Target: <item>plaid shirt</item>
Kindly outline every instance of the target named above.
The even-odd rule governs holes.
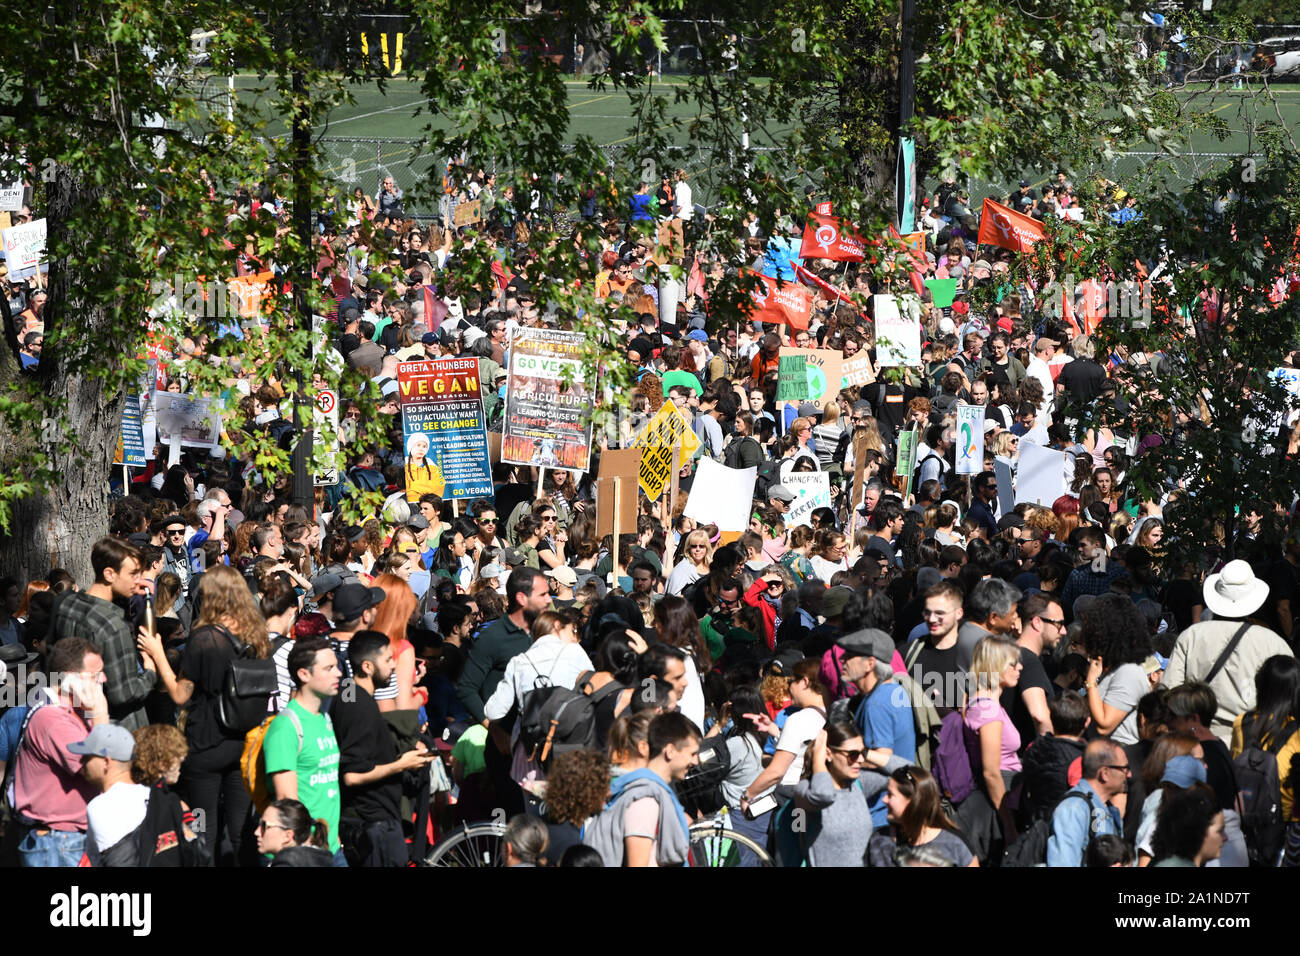
[[[105,691],[111,719],[131,731],[148,724],[143,703],[156,684],[156,673],[141,666],[135,640],[123,610],[114,604],[84,592],[72,592],[65,595],[54,608],[54,641],[69,637],[80,637],[90,641],[101,649],[106,677]]]
[[[1116,561],[1108,560],[1106,572],[1100,573],[1094,572],[1089,563],[1077,568],[1068,577],[1061,596],[1061,602],[1068,615],[1073,616],[1073,603],[1079,597],[1085,595],[1094,595],[1098,596],[1108,593],[1112,581],[1121,576],[1127,576],[1127,569]]]

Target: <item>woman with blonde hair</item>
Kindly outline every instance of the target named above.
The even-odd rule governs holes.
[[[689,585],[708,575],[713,549],[708,533],[698,528],[686,537],[683,556],[670,573],[665,584],[665,595],[677,595]]]
[[[227,565],[215,565],[199,579],[200,616],[181,654],[179,673],[173,671],[158,635],[138,638],[138,647],[145,656],[145,666],[157,671],[159,684],[178,707],[189,705],[184,738],[189,752],[182,765],[178,790],[183,800],[196,811],[202,810],[208,824],[203,834],[209,855],[215,852],[222,823],[238,860],[243,837],[243,824],[250,806],[250,797],[242,782],[240,766],[245,734],[225,730],[218,715],[228,667],[236,655],[265,660],[272,655],[266,624],[242,575]]]
[[[975,736],[977,743],[971,750],[972,769],[1002,823],[1002,834],[1005,845],[1013,842],[1016,832],[1014,813],[1018,780],[1022,767],[1018,752],[1021,742],[1020,735],[1000,701],[1003,690],[1018,685],[1022,668],[1019,645],[998,635],[980,639],[973,651],[968,680],[968,702],[963,711],[964,724]]]
[[[816,444],[818,461],[823,470],[830,466],[836,449],[844,430],[843,425],[839,422],[840,410],[836,401],[830,400],[823,405],[822,421],[813,428],[813,438]]]
[[[1019,437],[1010,432],[1004,430],[994,437],[991,446],[996,456],[1002,457],[1013,461],[1017,461]]]
[[[394,574],[381,574],[374,583],[385,592],[386,598],[377,606],[375,620],[371,629],[382,633],[389,639],[396,667],[386,687],[376,687],[374,697],[381,712],[404,710],[415,711],[427,701],[427,691],[417,685],[424,675],[424,660],[416,658],[413,646],[406,638],[408,624],[418,602],[409,586]]]

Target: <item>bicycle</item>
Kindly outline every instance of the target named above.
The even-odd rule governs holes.
[[[485,821],[471,824],[463,824],[437,841],[424,860],[423,865],[430,867],[482,868],[496,868],[504,865],[504,838],[506,827],[504,823]]]
[[[775,865],[772,859],[765,849],[750,838],[726,827],[728,820],[726,814],[720,814],[712,820],[701,821],[691,826],[689,831],[691,855],[694,865],[711,868],[732,867],[771,867]],[[753,858],[747,859],[745,851]]]

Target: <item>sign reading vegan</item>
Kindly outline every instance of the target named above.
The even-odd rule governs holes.
[[[417,501],[422,494],[432,493],[451,500],[473,499],[493,494],[484,414],[480,390],[477,358],[448,358],[431,361],[405,362],[398,365],[399,404],[401,411],[405,453],[406,492],[408,501]]]
[[[501,455],[501,461],[516,464],[561,468],[585,473],[589,463],[592,427],[590,411],[594,404],[594,382],[581,358],[583,335],[579,332],[520,328],[511,341]]]
[[[806,259],[820,258],[835,261],[859,262],[865,260],[865,242],[851,225],[838,218],[813,212],[809,216],[802,238],[800,257]]]

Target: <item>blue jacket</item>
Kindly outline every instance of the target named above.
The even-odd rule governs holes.
[[[1080,792],[1089,799],[1087,809],[1082,800],[1070,798],[1067,792],[1052,814],[1051,833],[1048,841],[1046,863],[1047,867],[1079,867],[1083,865],[1088,844],[1093,837],[1107,834],[1122,835],[1122,819],[1117,809],[1105,803],[1086,780],[1081,780],[1069,792]]]

